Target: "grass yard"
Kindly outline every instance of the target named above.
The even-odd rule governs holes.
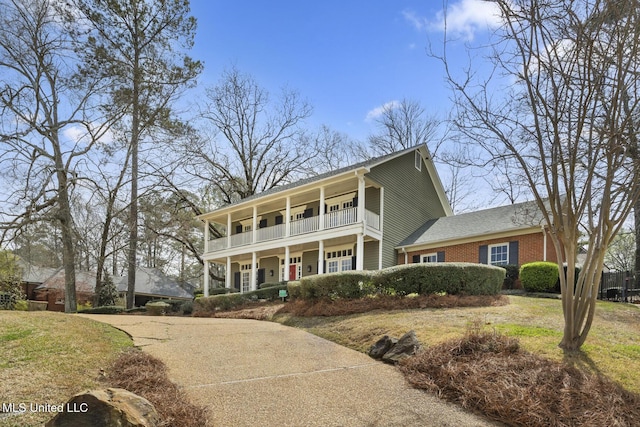
[[[466,308],[446,308],[388,311],[376,311],[345,316],[323,317],[296,317],[286,313],[276,315],[273,320],[288,325],[302,328],[310,332],[356,350],[366,352],[372,344],[384,335],[399,337],[411,329],[415,330],[418,338],[424,345],[431,346],[462,337],[471,324],[479,322],[508,336],[518,338],[523,349],[552,360],[565,361],[587,370],[604,374],[630,391],[640,394],[640,307],[631,305],[609,302],[599,302],[591,331],[581,353],[567,359],[558,345],[562,337],[563,319],[560,300],[517,296],[509,296],[509,304],[501,306]]]
[[[66,402],[71,396],[86,389],[100,387],[98,382],[102,370],[108,370],[110,365],[121,351],[132,346],[132,342],[126,334],[107,325],[70,315],[60,313],[42,312],[0,311],[0,404],[44,404],[59,405]],[[42,425],[56,414],[32,413],[28,411],[20,416],[0,417],[0,426],[9,427]]]

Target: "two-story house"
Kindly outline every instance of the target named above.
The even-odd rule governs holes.
[[[260,283],[299,279],[304,276],[349,270],[375,270],[395,265],[398,259],[397,248],[399,244],[429,220],[451,215],[452,211],[426,145],[421,145],[273,189],[199,216],[205,224],[205,247],[203,257],[206,272],[212,263],[225,266],[225,287],[244,292],[256,289]],[[225,237],[211,239],[209,229],[211,222],[224,231]],[[205,297],[209,289],[209,275],[204,275]]]

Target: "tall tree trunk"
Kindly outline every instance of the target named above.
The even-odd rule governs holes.
[[[64,167],[61,155],[55,154],[55,162],[57,171],[58,187],[58,211],[57,218],[61,227],[62,252],[63,264],[65,275],[65,313],[75,313],[77,310],[76,287],[75,268],[75,252],[74,247],[73,224],[69,201],[67,173]]]
[[[138,130],[139,124],[137,118],[137,106],[134,101],[134,108],[132,130],[132,141],[131,150],[132,154],[131,177],[131,192],[130,227],[128,261],[128,274],[126,304],[128,309],[134,308],[135,281],[138,235],[138,155],[138,140],[139,134]]]

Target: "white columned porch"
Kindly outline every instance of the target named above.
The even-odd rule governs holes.
[[[364,221],[365,203],[365,183],[364,176],[359,174],[358,177],[358,186],[357,199],[358,203],[357,210],[357,221],[361,223],[365,222]]]
[[[253,206],[252,228],[252,243],[256,243],[257,227],[257,206]]]
[[[289,272],[290,249],[289,246],[285,246],[285,255],[284,264],[283,281],[290,281]],[[289,204],[286,205],[289,207]]]
[[[230,289],[231,289],[232,285],[231,264],[231,258],[227,256],[226,260],[225,281],[225,288]]]
[[[358,233],[357,235],[356,254],[356,270],[360,271],[364,269],[364,237],[363,233]]]
[[[317,274],[324,274],[324,240],[319,240],[318,245],[319,243],[319,250],[318,261]]]
[[[227,232],[226,230],[227,238],[227,243],[226,247],[229,248],[231,247],[231,238],[232,232],[231,228],[232,228],[231,214],[229,212],[227,215]]]
[[[204,226],[204,251],[205,253],[209,251],[209,244],[210,236],[209,225],[209,221],[205,219]]]
[[[253,291],[257,290],[257,268],[256,270],[257,258],[255,250],[252,254],[251,270],[250,275],[250,290]]]
[[[290,196],[287,196],[286,199],[285,222],[284,220],[285,226],[285,237],[289,237],[290,235],[290,227],[291,205],[291,201]],[[288,263],[288,254],[286,258],[287,260]]]
[[[325,187],[321,185],[320,189],[319,210],[319,230],[323,230],[324,228],[325,223],[324,225],[325,203]]]
[[[208,297],[209,295],[209,261],[205,260],[204,263],[204,275],[203,279],[204,297]],[[208,224],[205,224],[207,228],[208,228]],[[208,233],[205,233],[205,237],[206,235]]]

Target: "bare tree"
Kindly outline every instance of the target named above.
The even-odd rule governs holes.
[[[188,147],[191,157],[191,173],[212,184],[220,198],[219,204],[228,204],[304,176],[309,162],[317,153],[317,148],[313,140],[306,138],[302,123],[310,116],[312,109],[295,91],[283,90],[279,98],[272,100],[268,91],[260,86],[251,76],[242,73],[234,67],[224,72],[218,85],[207,90],[207,101],[202,114],[207,123],[213,127],[213,137],[199,140],[199,144],[190,143]]]
[[[634,267],[635,257],[636,243],[634,230],[623,230],[616,235],[607,249],[605,257],[605,265],[610,269],[618,271],[632,271]]]
[[[369,136],[368,141],[369,149],[375,156],[379,156],[399,151],[422,144],[426,144],[434,156],[440,144],[437,139],[437,132],[441,122],[435,115],[428,116],[419,102],[415,100],[404,99],[399,102],[391,102],[384,105],[380,113],[374,119],[379,131]]]
[[[494,0],[490,2],[502,17],[502,26],[495,32],[488,63],[494,66],[485,79],[470,67],[461,76],[448,67],[446,42],[442,60],[455,97],[458,115],[456,122],[458,130],[480,149],[476,154],[485,164],[493,159],[509,162],[513,172],[522,174],[544,217],[559,260],[563,310],[565,323],[561,347],[568,352],[578,350],[584,342],[593,322],[598,286],[606,249],[623,226],[640,194],[637,155],[637,119],[640,112],[640,20],[638,4],[635,0],[607,1],[580,1]],[[577,278],[574,269],[582,233],[587,242],[586,258]],[[566,267],[566,276],[562,271],[563,263]]]
[[[62,14],[54,8],[54,3],[47,0],[24,1],[20,0],[1,0],[0,5],[0,152],[0,161],[4,179],[5,204],[11,206],[11,212],[3,212],[3,239],[10,236],[9,232],[39,221],[54,221],[61,228],[62,256],[65,273],[65,312],[76,312],[75,275],[75,258],[73,224],[70,202],[75,184],[81,169],[78,165],[79,160],[86,156],[108,127],[91,105],[92,95],[99,90],[100,78],[84,80],[82,85],[77,84],[73,42],[66,31]]]

